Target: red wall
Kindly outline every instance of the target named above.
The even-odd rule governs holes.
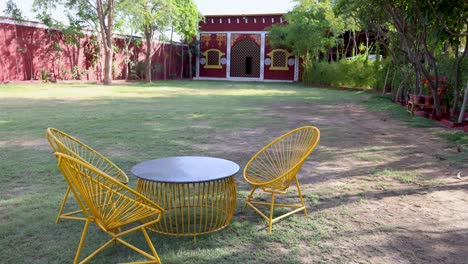
[[[29,23],[25,25],[13,24],[11,20],[2,20],[0,24],[0,82],[28,80],[40,80],[42,69],[54,79],[64,80],[79,79],[71,73],[75,70],[81,73],[81,80],[98,81],[102,79],[100,62],[92,64],[92,37],[88,35],[81,39],[79,48],[65,43],[63,35],[59,32],[46,29],[41,23]],[[166,64],[166,79],[180,78],[183,63],[184,77],[188,76],[188,63],[187,48],[179,45],[173,45],[172,56],[172,64],[169,70],[169,63],[170,45],[162,43],[153,43],[152,67],[158,69],[153,72],[152,79],[164,79],[163,65]],[[124,44],[122,39],[115,38],[115,42],[119,51],[114,54],[114,79],[125,79],[125,66],[123,48]],[[134,54],[131,59],[136,63],[144,61],[145,56],[144,51],[146,47],[142,43],[140,47],[130,46]],[[182,52],[184,52],[184,62],[180,61]]]
[[[264,79],[275,80],[294,80],[294,65],[288,65],[288,70],[271,70],[269,69],[271,65],[270,66],[264,65]],[[265,55],[265,59],[270,58],[267,54],[273,50],[269,44],[268,46],[268,35],[266,36]],[[294,56],[293,56],[292,56],[287,59],[294,58]]]
[[[200,52],[202,53],[209,49],[217,49],[226,54],[221,57],[221,59],[227,57],[227,34],[203,34],[202,32],[200,40]],[[226,78],[226,64],[222,65],[222,69],[205,69],[204,66],[206,65],[199,64],[199,71],[200,77],[209,77]],[[202,57],[204,56],[199,56]]]

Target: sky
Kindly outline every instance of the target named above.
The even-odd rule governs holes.
[[[204,15],[227,14],[246,14],[269,13],[285,13],[293,8],[293,0],[194,0],[195,3],[200,11]],[[13,0],[21,10],[26,19],[35,21],[35,15],[32,7],[34,0]],[[6,0],[0,0],[0,12],[2,16],[6,5]],[[65,20],[63,13],[59,10],[54,14],[56,19]]]

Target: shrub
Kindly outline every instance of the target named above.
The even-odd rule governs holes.
[[[305,65],[303,77],[304,82],[308,84],[318,84],[336,86],[358,87],[363,88],[374,88],[382,74],[383,69],[379,60],[373,61],[368,60],[365,56],[357,56],[351,59],[342,60],[335,62],[317,62],[310,65]]]

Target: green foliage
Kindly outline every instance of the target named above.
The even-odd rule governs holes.
[[[203,17],[197,8],[193,0],[175,0],[177,9],[176,10],[177,14],[175,18],[175,31],[183,36],[185,42],[190,43],[197,33],[198,27],[199,22]]]
[[[64,9],[65,15],[67,18],[67,23],[57,20],[51,16],[51,11],[57,7],[57,4],[63,4],[63,2],[61,1],[39,0],[35,0],[33,5],[36,10],[36,18],[43,22],[49,29],[47,33],[52,37],[54,42],[54,51],[62,51],[58,49],[60,40],[62,39],[61,36],[63,36],[63,42],[68,45],[73,45],[79,48],[81,43],[81,39],[85,38],[85,34],[83,33],[85,21],[79,16],[75,14],[69,9]]]
[[[270,28],[268,39],[272,46],[277,47],[284,47],[290,49],[293,53],[304,57],[308,55],[317,56],[319,52],[324,52],[337,44],[338,37],[344,30],[344,20],[340,17],[335,16],[332,9],[333,1],[330,0],[320,1],[296,0],[297,4],[292,11],[286,14],[286,18],[287,24],[281,25],[275,25]]]
[[[335,62],[329,62],[323,61],[312,64],[304,70],[303,79],[305,83],[314,84],[319,84],[337,86],[357,87],[366,88],[373,88],[377,81],[383,70],[378,68],[377,73],[374,64],[380,64],[380,62],[376,61],[375,62],[366,60],[365,56],[359,56],[348,60],[342,60]]]
[[[8,0],[6,3],[6,7],[3,11],[4,14],[11,17],[12,18],[19,21],[24,20],[21,10],[17,7],[16,3],[12,0]]]
[[[46,70],[42,69],[41,68],[40,77],[41,75],[41,80],[43,83],[47,83],[49,80],[48,74]]]
[[[81,79],[81,75],[79,71],[79,67],[76,65],[72,67],[72,78],[76,80],[77,80]]]
[[[132,70],[134,71],[135,75],[139,77],[139,79],[144,79],[146,76],[146,72],[145,70],[146,66],[144,61],[138,61],[135,66],[134,66]]]
[[[160,63],[156,63],[153,68],[153,73],[159,73],[163,72],[163,65]]]

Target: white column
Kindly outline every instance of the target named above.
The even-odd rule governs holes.
[[[299,59],[296,55],[295,57],[294,72],[294,81],[296,81],[297,83],[299,76]]]
[[[264,78],[264,68],[265,50],[265,40],[266,40],[265,36],[265,32],[262,32],[261,34],[261,38],[260,61],[260,79],[263,80]]]
[[[227,35],[227,44],[226,42],[227,48],[226,57],[227,61],[226,66],[226,78],[229,79],[230,79],[230,74],[231,56],[231,32],[228,32]]]
[[[200,77],[199,70],[200,72],[199,65],[200,67],[199,59],[199,55],[197,55],[196,58],[196,77],[198,78]],[[198,42],[197,47],[198,45],[197,49],[200,50],[200,33],[197,34],[197,40]]]

